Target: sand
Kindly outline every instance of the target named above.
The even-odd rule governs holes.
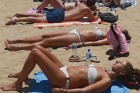
[[[11,39],[22,38],[30,36],[38,35],[50,32],[57,31],[62,31],[76,29],[81,29],[85,30],[89,29],[93,29],[94,26],[96,26],[109,29],[110,24],[106,25],[97,24],[87,25],[83,25],[75,26],[75,25],[67,27],[48,27],[41,29],[33,28],[33,24],[26,24],[22,23],[17,25],[5,26],[5,22],[6,23],[8,19],[7,17],[13,16],[16,13],[23,13],[27,12],[28,9],[32,7],[36,7],[39,3],[35,3],[30,0],[1,0],[0,7],[1,5],[0,12],[1,10],[0,19],[0,65],[0,85],[7,83],[11,83],[17,79],[8,79],[7,75],[10,73],[20,71],[30,51],[23,51],[25,50],[13,52],[5,50],[3,49],[5,48],[4,41],[7,39]],[[137,4],[135,7],[131,8],[131,7],[126,9],[126,10],[117,9],[117,13],[119,16],[119,20],[117,23],[121,26],[125,27],[129,32],[132,38],[132,40],[129,44],[130,51],[130,55],[127,57],[122,57],[109,61],[108,60],[109,55],[106,55],[106,52],[112,48],[108,45],[109,46],[94,46],[78,48],[78,55],[83,56],[84,56],[88,48],[90,48],[94,56],[97,56],[100,61],[100,63],[92,63],[99,66],[109,66],[114,62],[117,60],[127,60],[131,62],[134,66],[135,67],[140,68],[140,56],[139,58],[140,52],[140,41],[139,37],[140,25],[140,17],[139,19],[140,11],[139,13],[140,7],[140,1],[138,0],[137,0]],[[72,63],[68,62],[68,59],[71,55],[71,50],[64,50],[63,48],[59,48],[54,50],[53,49],[52,53],[57,56],[59,60],[63,63],[68,66],[73,65],[79,65],[84,64],[84,62],[74,63]],[[37,66],[34,71],[30,74],[30,78],[34,77],[33,76],[33,73],[40,70]],[[139,93],[140,91],[135,90],[131,90],[130,89],[131,93]],[[16,92],[6,92],[0,91],[0,93],[18,93]]]

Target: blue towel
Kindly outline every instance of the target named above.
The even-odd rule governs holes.
[[[119,82],[115,80],[114,81],[113,79],[112,84],[104,93],[130,93],[129,90],[129,89]]]
[[[51,86],[47,78],[44,74],[43,72],[38,72],[34,74],[34,80],[37,82],[33,83],[33,85],[31,86],[31,90],[30,88],[29,93],[51,93]]]
[[[36,82],[37,83],[33,84],[29,93],[51,93],[51,86],[47,78],[44,74],[43,72],[38,72],[34,74],[34,79]],[[103,93],[130,93],[128,88],[126,87],[122,84],[121,83],[114,80],[113,79],[112,85]]]

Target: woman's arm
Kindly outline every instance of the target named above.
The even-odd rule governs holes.
[[[91,42],[87,42],[77,43],[77,47],[81,47],[84,46],[82,47],[87,46],[98,46],[105,45],[109,45],[109,43],[107,39],[105,37],[105,39]],[[67,48],[67,49],[71,49],[72,45],[68,45]]]
[[[93,84],[87,86],[83,88],[67,89],[69,90],[67,90],[62,88],[56,88],[52,89],[52,93],[99,93],[97,92],[101,93],[105,91],[111,84],[111,80],[107,78],[106,78],[104,79],[103,79]]]
[[[89,18],[90,21],[94,21],[98,19],[99,15],[98,17],[98,11],[94,11],[95,14],[93,14],[92,10],[88,7],[86,9],[86,14],[87,12],[86,16]]]
[[[108,38],[106,38],[101,40],[90,42],[83,42],[82,46],[98,46],[105,45],[109,45],[109,43],[107,39]]]

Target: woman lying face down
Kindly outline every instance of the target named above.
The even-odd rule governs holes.
[[[127,61],[116,61],[110,68],[112,69],[105,68],[107,67],[102,67],[96,66],[92,64],[88,65],[88,67],[84,65],[78,66],[70,66],[68,67],[63,65],[54,55],[44,48],[38,45],[36,46],[34,46],[26,60],[22,70],[19,73],[11,75],[11,77],[15,77],[18,78],[15,82],[7,85],[2,86],[1,89],[4,91],[22,91],[22,84],[34,68],[36,64],[37,64],[47,77],[50,83],[53,87],[52,88],[52,93],[60,93],[60,91],[65,93],[91,93],[96,92],[96,93],[100,92],[100,93],[105,91],[110,86],[113,79],[121,77],[125,79],[126,78],[127,78],[131,75],[136,75],[134,76],[140,77],[140,74],[137,73],[139,70],[134,69],[131,63]],[[138,79],[140,82],[139,78]],[[64,88],[66,87],[67,89]],[[66,86],[67,84],[67,88]]]
[[[66,31],[52,32],[45,34],[37,36],[35,36],[19,39],[12,40],[8,39],[5,42],[5,44],[6,48],[4,48],[11,51],[26,50],[30,50],[32,49],[34,45],[40,45],[46,48],[47,47],[54,47],[52,48],[61,47],[68,46],[68,48],[71,48],[71,44],[74,42],[76,42],[78,47],[85,46],[94,46],[109,45],[109,43],[107,39],[107,34],[108,30],[103,30],[96,27],[90,30],[78,30],[74,29],[70,31]],[[130,42],[131,38],[129,34],[128,31],[122,28],[119,29],[124,33],[124,34],[128,42],[129,40]],[[22,43],[21,45],[19,44]]]

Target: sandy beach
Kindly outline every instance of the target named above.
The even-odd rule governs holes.
[[[34,7],[38,6],[39,3],[32,2],[34,1],[32,0],[0,0],[0,27],[0,76],[0,85],[8,83],[10,83],[16,80],[17,79],[10,79],[6,76],[10,73],[16,72],[20,71],[30,51],[23,51],[25,50],[19,51],[11,51],[13,52],[3,49],[5,48],[5,44],[4,43],[6,39],[14,39],[21,38],[38,35],[55,31],[62,31],[76,29],[82,29],[86,31],[88,29],[93,29],[93,27],[99,27],[105,29],[109,29],[110,24],[106,25],[101,24],[81,25],[76,26],[76,25],[71,26],[67,27],[46,27],[42,29],[35,28],[34,29],[33,24],[29,24],[21,23],[15,25],[5,26],[5,24],[8,20],[7,16],[8,17],[12,16],[16,13],[26,13],[28,9]],[[137,1],[137,5],[134,7],[130,7],[125,10],[121,10],[120,8],[117,9],[117,13],[119,16],[118,25],[123,27],[127,29],[129,32],[132,38],[131,43],[129,43],[130,55],[127,57],[122,57],[109,61],[108,58],[110,56],[105,53],[112,47],[110,45],[104,46],[94,46],[78,48],[77,52],[79,56],[83,56],[85,55],[88,48],[90,48],[93,56],[97,56],[100,61],[100,63],[92,63],[99,66],[105,66],[107,67],[117,60],[127,60],[131,62],[136,68],[140,68],[140,56],[139,58],[140,52],[140,41],[139,37],[140,37],[139,33],[140,29],[140,11],[139,13],[140,7],[140,1],[138,0]],[[68,62],[68,60],[71,55],[71,50],[65,50],[62,48],[57,48],[59,49],[52,50],[52,53],[57,56],[59,60],[63,63],[68,66],[75,65],[83,65],[85,61],[81,62],[75,63]],[[33,79],[33,76],[34,72],[40,71],[40,70],[37,66],[34,71],[31,73],[29,77]],[[140,93],[140,91],[134,90],[131,89],[130,92],[133,93]],[[0,90],[0,93],[18,93],[16,92],[5,92]]]

